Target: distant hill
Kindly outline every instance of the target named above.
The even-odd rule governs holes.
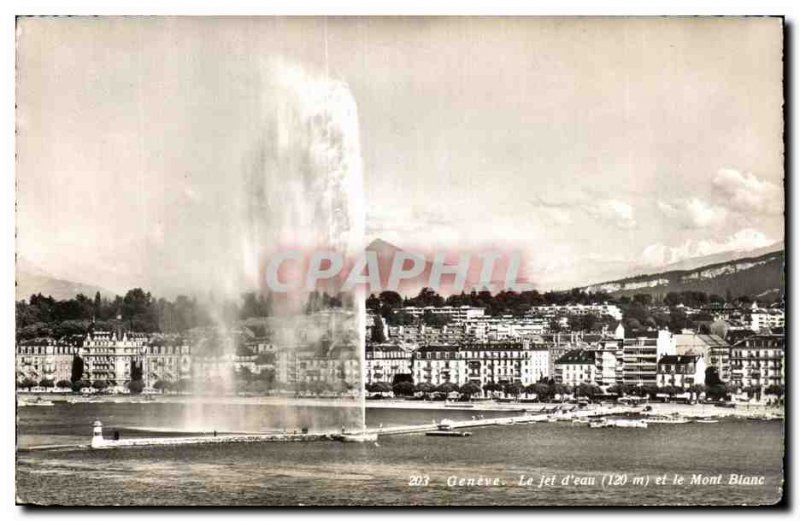
[[[413,256],[419,260],[424,261],[424,269],[419,275],[410,279],[405,279],[400,282],[399,293],[408,296],[417,295],[422,288],[428,286],[433,265],[431,253],[427,257],[421,252],[411,252],[381,239],[374,239],[364,250],[376,253],[380,273],[381,287],[387,287],[389,276],[395,255],[402,252]],[[467,273],[463,291],[468,292],[479,285],[482,265],[476,254],[471,260]],[[454,278],[451,274],[442,277],[440,286],[435,291],[440,295],[446,297],[453,294],[459,293],[463,290],[454,288]],[[489,283],[497,292],[505,286],[505,280],[491,279]],[[494,275],[504,274],[505,267],[496,267]],[[530,282],[524,275],[518,277],[517,282],[524,283]],[[454,266],[454,261],[445,261],[445,266]],[[410,269],[410,261],[405,267]]]
[[[701,291],[722,296],[729,294],[733,297],[746,295],[757,296],[769,300],[778,298],[784,293],[785,279],[784,272],[785,254],[782,249],[759,255],[739,258],[687,269],[670,269],[658,273],[636,276],[588,286],[581,289],[592,292],[603,291],[619,296],[640,293],[655,295],[663,295],[669,292],[690,291]]]
[[[116,296],[114,292],[98,286],[56,278],[24,258],[18,258],[16,265],[16,300],[28,299],[31,295],[40,293],[44,296],[49,296],[58,300],[70,299],[81,293],[92,299],[98,290],[102,296],[112,298]]]

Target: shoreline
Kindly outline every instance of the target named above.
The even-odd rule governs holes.
[[[67,393],[35,393],[17,392],[17,402],[30,402],[38,397],[57,403],[82,404],[111,403],[124,403],[147,404],[152,403],[191,404],[195,403],[218,404],[266,405],[310,407],[361,407],[361,402],[355,399],[265,396],[213,396],[165,395],[96,395],[84,396]],[[570,407],[572,404],[558,402],[497,402],[491,401],[457,402],[385,399],[386,400],[365,400],[365,409],[375,409],[488,411],[503,412],[535,412],[560,406]],[[681,416],[719,418],[725,417],[744,418],[785,417],[784,407],[768,406],[763,404],[737,403],[735,408],[720,407],[712,404],[684,404],[653,402],[648,404],[652,409],[651,414],[677,415]],[[603,407],[631,412],[630,407],[614,404],[593,404],[589,408]],[[27,403],[26,407],[36,407]]]

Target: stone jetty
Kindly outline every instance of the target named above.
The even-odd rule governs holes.
[[[105,449],[129,447],[188,445],[225,443],[292,442],[332,441],[351,442],[374,442],[380,436],[422,433],[433,431],[475,428],[499,425],[510,425],[602,416],[611,412],[602,408],[584,410],[571,410],[559,409],[532,414],[528,412],[513,416],[486,418],[480,416],[467,420],[456,421],[444,419],[426,424],[393,426],[366,429],[362,431],[315,433],[283,433],[203,435],[183,437],[170,437],[110,439],[104,437],[102,421],[96,420],[93,425],[93,434],[90,445],[91,449]],[[617,408],[614,413],[621,412]]]

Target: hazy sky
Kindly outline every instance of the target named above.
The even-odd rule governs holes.
[[[237,239],[224,210],[232,205],[245,159],[260,137],[269,64],[275,60],[347,83],[357,106],[365,182],[368,239],[380,237],[402,247],[474,247],[487,244],[511,245],[526,252],[531,279],[544,289],[586,283],[720,251],[757,248],[783,239],[782,36],[780,19],[698,19],[374,18],[348,19],[37,18],[20,20],[18,35],[17,253],[55,275],[120,290],[140,284],[159,294],[198,290],[224,268]]]

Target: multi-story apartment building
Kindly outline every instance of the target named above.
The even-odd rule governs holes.
[[[616,348],[611,348],[619,345],[618,342],[609,342],[607,347],[601,347],[594,350],[595,356],[595,364],[596,370],[595,383],[601,386],[610,386],[618,383],[621,376],[621,365],[618,361],[621,359]]]
[[[474,343],[461,345],[424,346],[415,352],[412,358],[412,369],[415,382],[426,382],[437,386],[447,382],[461,385],[470,382],[483,386],[489,383],[499,384],[514,383],[529,385],[550,375],[549,368],[549,353],[546,348],[525,341],[519,342]]]
[[[87,334],[78,352],[84,362],[84,374],[83,379],[91,382],[102,381],[123,387],[130,383],[134,363],[142,368],[144,377],[144,361],[148,339],[148,335],[141,333],[125,332],[121,333],[105,331],[95,331]]]
[[[144,353],[143,375],[145,385],[151,388],[158,380],[172,383],[191,377],[192,361],[190,347],[179,338],[153,340],[147,344]]]
[[[574,349],[567,352],[555,361],[555,381],[562,384],[572,386],[576,386],[582,383],[594,384],[598,384],[598,376],[596,356],[597,352],[589,350]]]
[[[426,382],[436,386],[448,383],[459,385],[466,383],[467,363],[458,345],[437,345],[435,346],[424,346],[414,352],[412,366],[414,383]]]
[[[534,317],[554,317],[562,315],[582,315],[591,314],[597,316],[609,316],[615,320],[622,320],[622,312],[620,308],[614,304],[602,303],[604,304],[584,304],[552,305],[534,306],[528,311],[527,316]]]
[[[765,388],[772,385],[785,385],[784,368],[785,340],[784,335],[765,334],[759,334],[743,339],[731,346],[730,362],[731,366],[731,383],[742,388],[747,387]]]
[[[73,359],[76,352],[76,347],[63,340],[57,340],[49,338],[37,338],[37,339],[21,341],[16,345],[16,374],[17,380],[28,378],[38,383],[42,380],[49,380],[55,383],[62,380],[70,380]]]
[[[393,383],[395,376],[400,375],[412,375],[412,355],[411,351],[404,349],[397,345],[391,344],[367,344],[365,355],[365,383],[369,384],[381,382]]]
[[[336,390],[351,389],[359,389],[362,382],[362,375],[361,358],[352,346],[344,346],[322,353],[317,350],[299,349],[281,349],[276,352],[275,367],[276,382],[281,386],[286,387],[305,384],[322,384]]]
[[[417,318],[422,317],[425,313],[429,313],[440,316],[445,316],[454,321],[464,321],[479,318],[485,316],[485,309],[481,307],[474,307],[473,306],[443,306],[439,307],[431,306],[422,307],[408,306],[402,308],[402,312],[406,313]]]
[[[622,354],[622,383],[632,385],[655,385],[657,381],[657,362],[662,356],[676,354],[675,340],[670,332],[665,330],[660,330],[656,337],[647,337],[627,338],[623,339]]]
[[[767,331],[778,328],[782,328],[785,327],[785,313],[783,309],[772,308],[766,309],[758,308],[750,312],[749,321],[749,326],[751,330],[756,332]]]
[[[678,334],[674,335],[677,355],[698,355],[704,358],[705,366],[716,368],[720,379],[727,382],[730,378],[730,344],[717,335],[699,334]]]
[[[657,366],[657,374],[656,385],[660,387],[670,386],[682,388],[687,388],[696,384],[703,384],[705,379],[706,364],[702,355],[664,355],[659,360]]]
[[[465,336],[480,341],[512,341],[529,338],[546,333],[548,328],[548,321],[540,318],[520,318],[507,316],[503,317],[470,320],[465,322]]]

